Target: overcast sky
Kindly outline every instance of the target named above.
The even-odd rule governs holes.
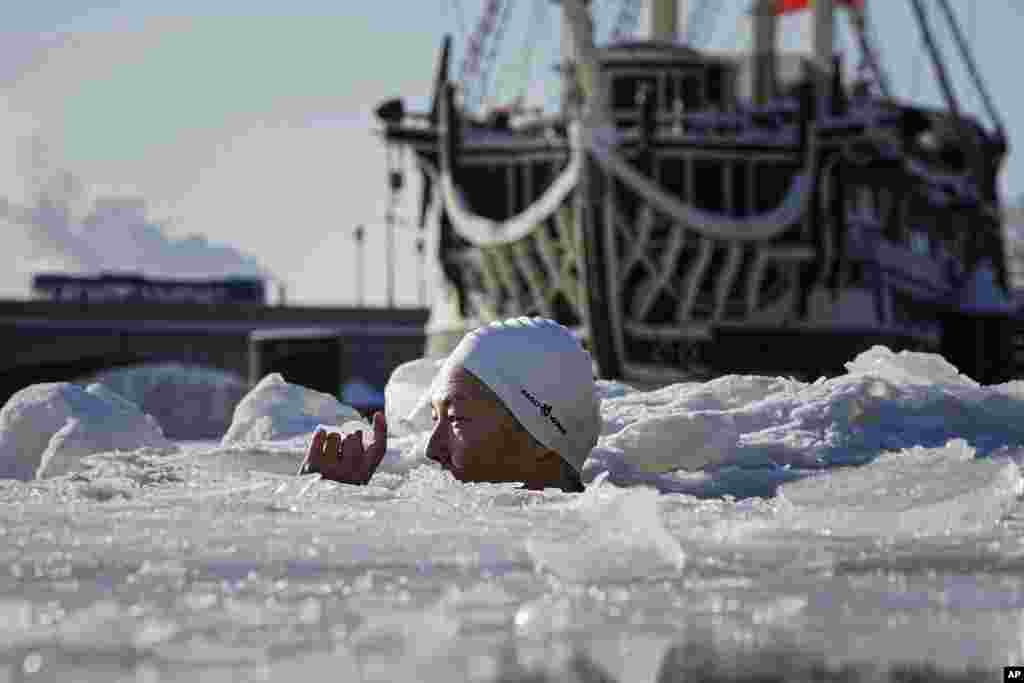
[[[144,196],[154,219],[165,223],[172,237],[197,233],[255,256],[286,283],[293,301],[350,304],[356,296],[353,225],[370,225],[366,290],[371,301],[384,301],[381,225],[385,199],[384,151],[373,132],[372,109],[381,99],[400,94],[422,99],[428,94],[440,37],[446,30],[456,36],[456,75],[463,28],[476,22],[483,0],[263,1],[134,0],[126,3],[79,0],[53,0],[37,3],[10,3],[0,13],[0,196],[26,201],[25,141],[34,135],[46,141],[54,163],[75,173],[92,195]],[[1010,132],[1012,149],[1002,185],[1009,198],[1024,194],[1024,156],[1015,149],[1024,141],[1024,94],[1014,52],[1024,26],[1024,4],[1016,0],[954,1],[983,73]],[[518,0],[499,74],[501,97],[515,95],[522,83],[533,81],[532,99],[553,95],[555,84],[537,85],[557,58],[558,11],[545,0]],[[901,94],[938,104],[939,93],[920,46],[906,1],[877,0],[871,5],[884,59]],[[745,38],[739,21],[745,2],[722,2],[724,9],[714,23],[709,46],[721,49],[739,48]],[[413,303],[418,295],[412,231],[401,232],[398,289],[400,302]],[[532,17],[541,17],[533,63],[525,64],[523,46]],[[600,33],[616,13],[617,0],[597,0]],[[971,110],[979,107],[960,67],[956,69],[957,84]],[[783,24],[788,44],[800,36],[800,20],[789,19]],[[952,41],[942,41],[952,59]]]

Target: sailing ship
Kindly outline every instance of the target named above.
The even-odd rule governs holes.
[[[386,144],[411,150],[423,178],[422,221],[433,226],[445,289],[433,304],[435,319],[450,309],[465,328],[516,315],[545,315],[575,330],[594,358],[598,375],[636,382],[667,382],[731,372],[784,374],[812,378],[842,370],[842,364],[872,345],[943,353],[979,381],[1001,380],[1009,367],[1008,319],[1012,316],[997,179],[1008,147],[1006,133],[948,0],[937,3],[988,112],[989,126],[961,110],[922,0],[908,0],[946,103],[944,109],[917,105],[894,95],[872,39],[865,0],[753,0],[749,10],[754,44],[747,54],[715,54],[680,41],[679,0],[648,0],[650,35],[596,44],[591,9],[585,0],[561,0],[563,23],[561,110],[549,116],[524,116],[514,111],[473,112],[449,75],[451,37],[442,43],[429,112],[407,112],[402,99],[387,100],[376,109]],[[813,50],[792,60],[776,46],[781,14],[810,12]],[[838,15],[848,16],[860,53],[856,76],[848,76],[834,43]]]

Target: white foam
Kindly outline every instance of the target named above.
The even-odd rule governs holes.
[[[160,427],[152,417],[141,412],[136,405],[100,384],[94,383],[85,388],[73,383],[43,383],[29,386],[14,394],[0,412],[0,477],[25,480],[57,475],[73,470],[84,456],[103,451],[149,448],[169,449],[173,446],[164,436]]]

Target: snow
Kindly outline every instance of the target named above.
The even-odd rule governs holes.
[[[980,386],[938,356],[873,348],[850,360],[845,374],[806,383],[787,378],[732,375],[644,390],[619,382],[599,381],[604,429],[584,470],[587,492],[527,491],[518,484],[462,484],[423,457],[430,422],[426,396],[442,361],[426,358],[397,367],[384,391],[390,431],[387,456],[368,486],[350,486],[294,474],[318,425],[345,431],[369,427],[354,409],[336,399],[269,374],[240,401],[221,439],[169,441],[135,403],[102,385],[47,384],[25,388],[0,413],[0,592],[0,673],[95,680],[425,680],[587,680],[650,681],[714,670],[726,681],[731,667],[771,667],[788,680],[808,679],[810,669],[853,667],[864,679],[904,666],[926,666],[966,677],[969,666],[993,672],[1024,657],[1024,577],[1021,573],[1024,382]],[[122,390],[147,386],[138,371]],[[192,384],[159,380],[168,392]]]

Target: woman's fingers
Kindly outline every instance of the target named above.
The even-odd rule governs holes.
[[[387,433],[384,415],[378,412],[374,416],[373,422],[374,438],[369,447],[364,447],[362,429],[342,436],[336,433],[325,434],[321,431],[315,432],[307,459],[315,469],[307,468],[305,472],[319,471],[324,478],[344,483],[363,484],[367,483],[379,465],[386,452]]]
[[[376,412],[373,416],[373,421],[374,439],[367,450],[366,459],[368,467],[367,482],[374,472],[375,472],[386,453],[387,445],[387,428],[385,415],[381,412]]]
[[[341,438],[339,434],[333,432],[328,434],[325,441],[324,452],[326,459],[329,461],[336,459],[341,452]]]
[[[300,467],[298,474],[302,475],[319,472],[319,467],[323,457],[324,445],[326,434],[323,430],[317,430],[312,437],[308,451]]]
[[[350,467],[362,459],[363,452],[362,435],[361,429],[354,432],[350,433],[345,436],[341,444],[341,458],[343,462],[348,464]]]

